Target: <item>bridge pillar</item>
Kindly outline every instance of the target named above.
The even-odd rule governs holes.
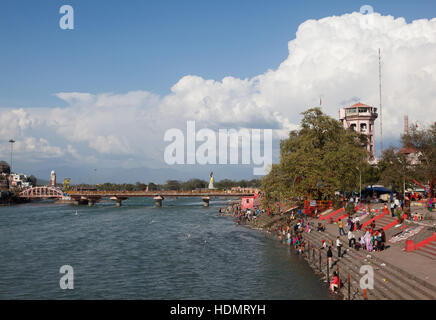
[[[156,208],[157,207],[162,207],[162,203],[164,199],[163,197],[158,195],[159,196],[157,196],[153,198],[155,201]]]
[[[110,197],[110,199],[115,201],[116,202],[116,206],[119,207],[123,206],[122,205],[122,202],[123,200],[127,200],[129,198],[125,197],[121,197],[115,196],[114,197]]]
[[[208,197],[202,197],[203,202],[203,206],[205,207],[209,207],[209,205],[210,197],[206,196]]]

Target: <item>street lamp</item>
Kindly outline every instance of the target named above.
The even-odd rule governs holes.
[[[13,145],[15,142],[12,138],[11,140],[10,138],[9,143],[11,143],[11,154],[10,167],[10,171],[12,174],[12,159]]]
[[[361,205],[362,198],[361,185],[361,171],[359,167],[357,167],[355,168],[359,171],[360,181],[360,197],[359,199],[360,203],[360,207]]]

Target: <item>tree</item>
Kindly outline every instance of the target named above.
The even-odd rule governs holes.
[[[270,205],[270,201],[291,198],[332,199],[337,190],[352,191],[359,185],[359,174],[355,167],[364,168],[367,164],[368,154],[363,147],[366,142],[366,137],[353,131],[344,129],[340,122],[322,113],[321,108],[312,108],[302,113],[301,129],[289,132],[289,138],[281,141],[280,148],[280,163],[273,165],[271,171],[262,181],[262,189],[265,195],[263,200],[266,205]]]
[[[30,182],[32,186],[36,186],[37,184],[37,179],[34,175],[30,175],[32,176],[29,176],[27,180],[29,181],[27,182]]]
[[[200,188],[205,188],[209,185],[208,184],[205,180],[197,179],[191,179],[187,181],[182,183],[181,186],[183,190],[187,191],[194,190]]]
[[[397,190],[401,190],[404,194],[404,188],[406,181],[407,177],[411,175],[411,168],[408,164],[407,158],[404,154],[400,154],[393,146],[389,148],[384,150],[381,158],[379,162],[378,166],[380,170],[381,174],[380,178],[382,183],[387,186],[391,186],[391,188]]]
[[[148,186],[149,190],[150,191],[154,191],[158,190],[158,186],[154,183],[153,182],[149,182]]]
[[[168,190],[177,191],[181,189],[181,185],[179,181],[175,180],[168,180],[164,186],[165,190]]]
[[[436,122],[434,124],[427,128],[420,129],[414,126],[411,126],[408,132],[401,137],[404,146],[411,146],[418,150],[418,163],[414,167],[414,177],[418,180],[424,181],[429,184],[431,196],[434,197],[434,186],[436,182]]]

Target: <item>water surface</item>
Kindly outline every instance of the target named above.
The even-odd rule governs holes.
[[[256,231],[235,224],[231,217],[217,217],[217,208],[224,205],[224,201],[211,201],[211,207],[203,208],[201,199],[164,199],[164,208],[155,208],[153,199],[131,199],[124,201],[122,207],[116,207],[112,202],[98,203],[94,207],[61,205],[45,202],[0,208],[0,299],[332,299],[324,285],[307,265],[288,248]],[[74,270],[74,290],[60,290],[59,281],[62,276],[59,272],[61,265],[71,265]]]

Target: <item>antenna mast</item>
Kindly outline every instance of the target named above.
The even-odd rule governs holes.
[[[408,132],[408,126],[409,128],[408,121],[408,115],[405,115],[404,118],[404,134],[407,134]]]
[[[382,122],[382,96],[381,77],[381,51],[379,47],[379,104],[380,122],[380,154],[382,154],[383,150],[383,141]]]

